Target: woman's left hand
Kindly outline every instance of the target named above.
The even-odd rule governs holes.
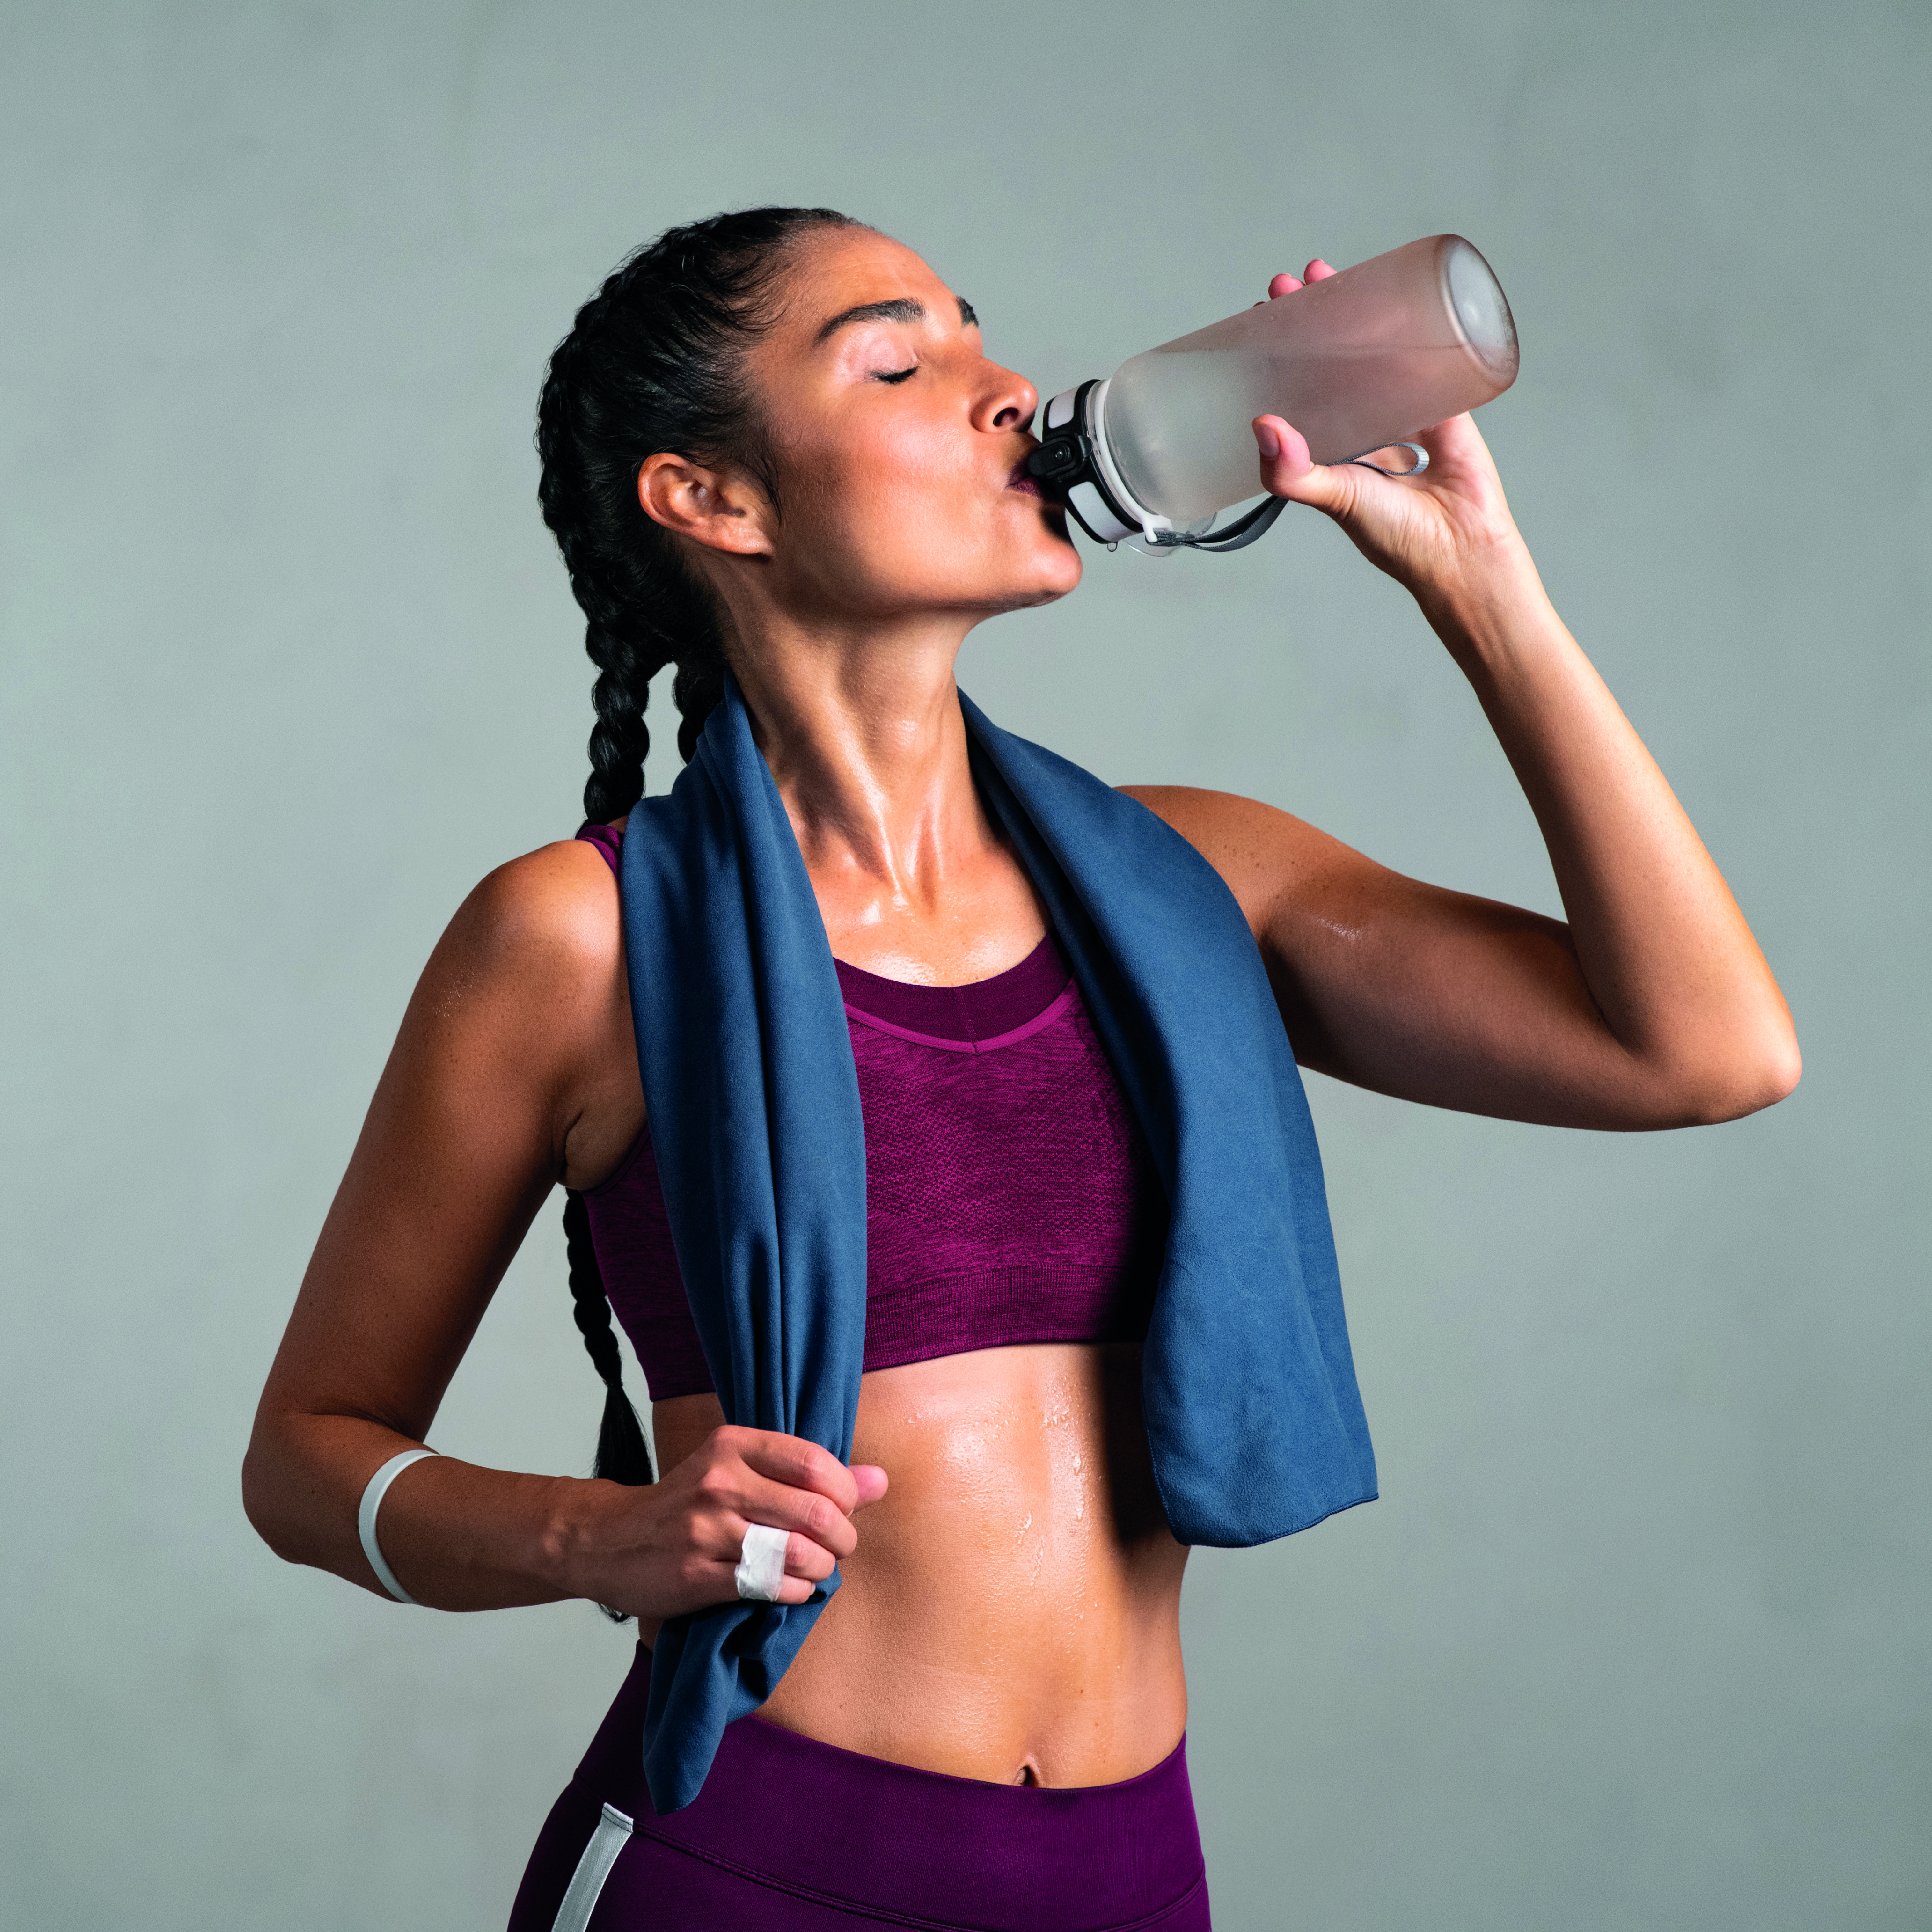
[[[1312,463],[1306,439],[1285,418],[1266,414],[1254,419],[1262,484],[1271,494],[1319,509],[1337,522],[1368,560],[1420,597],[1457,588],[1472,576],[1527,561],[1494,464],[1470,416],[1465,412],[1420,433],[1414,439],[1430,454],[1427,469],[1414,477],[1390,477],[1353,462],[1325,466]],[[1284,273],[1270,283],[1270,299],[1291,299],[1305,280]],[[1318,259],[1307,266],[1306,282],[1321,281],[1337,272]]]
[[[1540,824],[1569,923],[1401,878],[1274,808],[1216,793],[1168,787],[1133,792],[1214,864],[1249,918],[1300,1064],[1393,1096],[1499,1117],[1602,1130],[1665,1127],[1736,1118],[1783,1097],[1799,1078],[1798,1048],[1782,995],[1724,882],[1654,762],[1545,595],[1481,440],[1466,414],[1420,434],[1432,461],[1420,476],[1401,480],[1353,465],[1313,465],[1304,439],[1276,416],[1256,419],[1262,483],[1276,495],[1322,509],[1372,562],[1409,587],[1484,706]],[[1291,301],[1303,284],[1280,275],[1270,294]],[[1310,280],[1334,272],[1316,261]]]

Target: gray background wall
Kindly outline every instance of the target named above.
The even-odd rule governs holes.
[[[1748,1123],[1648,1139],[1535,1130],[1435,1114],[1312,1082],[1385,1499],[1270,1549],[1201,1558],[1188,1586],[1192,1752],[1220,1923],[1337,1932],[1932,1925],[1925,1280],[1928,152],[1932,20],[1922,4],[408,7],[10,4],[0,20],[0,1013],[5,1027],[0,1915],[10,1925],[332,1928],[500,1924],[535,1829],[622,1671],[628,1642],[585,1606],[444,1618],[392,1606],[278,1563],[252,1537],[238,1505],[238,1464],[262,1374],[415,974],[443,922],[482,872],[568,832],[589,718],[580,635],[561,572],[538,521],[529,447],[543,357],[602,274],[674,220],[756,200],[829,202],[920,246],[984,316],[992,350],[1047,386],[1104,372],[1126,354],[1258,297],[1270,272],[1318,251],[1343,262],[1453,227],[1496,266],[1526,344],[1524,375],[1484,424],[1558,604],[1646,733],[1753,919],[1796,1010],[1809,1071],[1791,1101]],[[1220,560],[1096,556],[1076,597],[968,647],[962,677],[1008,723],[1119,779],[1185,781],[1287,806],[1408,872],[1555,909],[1533,826],[1475,706],[1404,597],[1317,518],[1293,515],[1264,546]],[[444,1449],[512,1466],[580,1470],[597,1413],[569,1318],[554,1212],[513,1270],[436,1431]]]

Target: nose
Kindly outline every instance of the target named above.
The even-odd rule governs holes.
[[[972,414],[975,428],[992,431],[1006,432],[1025,429],[1031,424],[1039,406],[1039,396],[1034,386],[1023,376],[989,362],[986,364],[986,380]]]

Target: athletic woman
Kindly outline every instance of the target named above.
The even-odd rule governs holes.
[[[1182,1547],[1152,1480],[1140,1371],[1169,1204],[1036,884],[976,776],[953,673],[962,642],[982,620],[1064,597],[1082,575],[1062,513],[1027,475],[1036,391],[986,355],[974,310],[909,248],[828,211],[756,210],[672,231],[613,274],[554,356],[539,412],[542,504],[583,608],[598,676],[586,832],[502,866],[458,910],[411,1000],[266,1388],[244,1477],[250,1516],[277,1552],[362,1585],[454,1611],[580,1598],[638,1620],[640,1660],[538,1842],[513,1924],[578,1926],[1205,1926],[1208,1906],[1183,1758]],[[1256,421],[1259,486],[1333,518],[1370,562],[1404,584],[1478,695],[1546,840],[1568,922],[1402,878],[1273,807],[1185,787],[1130,791],[1226,882],[1302,1066],[1426,1104],[1557,1126],[1645,1130],[1732,1119],[1782,1098],[1799,1076],[1790,1017],[1750,932],[1664,778],[1547,600],[1479,434],[1466,416],[1430,430],[1420,477],[1315,466],[1291,424]],[[866,1118],[866,1354],[849,1459],[800,1437],[727,1424],[682,1291],[646,1113],[620,919],[623,832],[642,790],[647,683],[674,662],[683,756],[738,698],[789,822],[839,973]],[[382,1501],[379,1545],[358,1527],[371,1475],[421,1442],[507,1262],[556,1186],[567,1189],[578,1318],[611,1394],[598,1480],[511,1473],[436,1456],[408,1466]],[[638,1772],[652,1653],[664,1623],[736,1601],[752,1526],[781,1532],[783,1604],[842,1583],[754,1715],[729,1724],[694,1801],[655,1808]],[[657,1480],[627,1420],[606,1292],[629,1326],[651,1386]]]

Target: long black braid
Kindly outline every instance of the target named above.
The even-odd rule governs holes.
[[[723,214],[668,231],[628,258],[584,306],[550,358],[538,404],[539,501],[586,620],[586,650],[597,668],[584,808],[587,821],[609,822],[627,813],[641,796],[650,736],[644,717],[652,680],[674,663],[680,755],[688,762],[704,722],[722,698],[725,658],[718,615],[708,591],[680,556],[677,541],[644,513],[637,494],[639,470],[646,457],[661,452],[739,468],[778,502],[768,439],[742,372],[745,352],[772,319],[772,296],[790,248],[814,229],[860,226],[832,210],[763,208]],[[622,1388],[621,1359],[581,1196],[570,1196],[564,1217],[575,1320],[608,1392],[594,1470],[598,1477],[635,1486],[655,1479],[638,1414]]]

